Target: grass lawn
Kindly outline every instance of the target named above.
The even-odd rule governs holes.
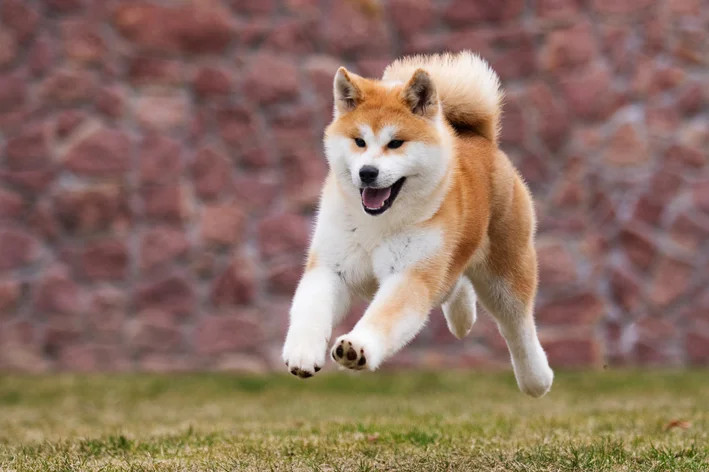
[[[108,375],[0,376],[0,470],[307,470],[358,471],[391,470],[482,470],[519,471],[604,470],[709,471],[709,371],[670,372],[605,371],[591,373],[558,373],[551,393],[539,401],[520,394],[511,373],[488,374],[469,372],[328,374],[304,381],[285,375],[247,377],[222,374],[161,375],[132,374]]]

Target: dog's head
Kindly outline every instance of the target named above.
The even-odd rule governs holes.
[[[366,79],[340,68],[334,79],[334,119],[325,132],[325,149],[329,164],[348,197],[361,200],[363,211],[370,215],[380,215],[393,208],[397,211],[406,211],[424,202],[441,183],[446,173],[450,136],[445,124],[435,86],[429,74],[419,68],[406,83],[390,83]]]

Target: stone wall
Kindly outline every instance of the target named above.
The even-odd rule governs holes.
[[[534,191],[538,212],[541,285],[537,314],[541,334],[554,366],[575,367],[630,363],[673,365],[709,362],[709,174],[706,149],[709,144],[709,0],[381,0],[195,0],[191,1],[2,0],[0,12],[0,368],[34,371],[53,369],[91,370],[282,369],[278,354],[287,323],[288,300],[299,277],[320,184],[327,170],[319,141],[330,114],[332,73],[342,64],[362,74],[376,77],[395,55],[470,48],[480,52],[498,71],[507,90],[503,145]],[[508,353],[492,322],[482,315],[469,338],[459,343],[448,333],[440,313],[434,313],[425,331],[389,366],[508,368]],[[353,314],[337,332],[355,323]]]

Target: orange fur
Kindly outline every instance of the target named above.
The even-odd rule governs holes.
[[[442,306],[450,331],[457,337],[466,336],[475,320],[475,303],[478,298],[493,316],[507,342],[520,389],[533,396],[542,396],[551,386],[553,375],[537,336],[532,312],[537,288],[537,264],[534,240],[536,222],[531,196],[515,167],[498,146],[501,93],[497,76],[481,58],[466,52],[456,55],[417,56],[396,61],[386,69],[383,80],[366,79],[340,68],[334,80],[335,117],[324,133],[330,172],[323,190],[323,207],[306,266],[306,273],[296,295],[291,318],[298,322],[290,329],[283,355],[293,374],[308,377],[318,370],[320,352],[311,345],[321,346],[331,327],[327,312],[334,311],[336,320],[345,310],[353,293],[372,299],[372,303],[351,332],[338,338],[330,353],[337,363],[351,369],[374,368],[416,336],[433,307]],[[326,307],[317,307],[314,295],[324,284],[328,289]],[[306,323],[308,313],[315,311],[322,324],[310,329]]]

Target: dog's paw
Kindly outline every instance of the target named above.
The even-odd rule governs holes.
[[[335,342],[331,350],[331,356],[337,363],[346,368],[353,370],[362,370],[366,369],[373,370],[378,366],[380,359],[374,343],[365,336],[359,336],[353,333],[349,333],[338,338]]]
[[[303,379],[311,377],[316,373],[320,371],[325,362],[325,357],[327,350],[327,339],[314,339],[303,336],[291,336],[289,333],[283,348],[282,358],[290,373]]]

